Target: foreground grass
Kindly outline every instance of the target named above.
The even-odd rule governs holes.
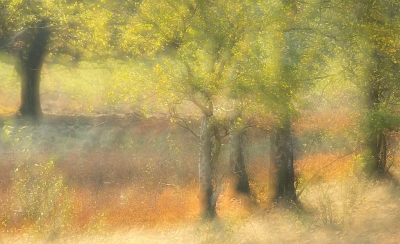
[[[335,224],[327,224],[320,221],[321,217],[325,212],[318,210],[315,206],[320,207],[319,203],[307,204],[318,192],[318,186],[314,186],[309,190],[308,197],[303,197],[302,201],[306,203],[303,210],[295,209],[290,210],[286,209],[274,208],[267,212],[259,212],[245,218],[228,217],[212,223],[190,222],[178,224],[171,223],[168,225],[151,228],[133,228],[110,231],[106,229],[92,233],[76,234],[62,233],[57,236],[51,233],[47,236],[36,236],[28,233],[16,235],[2,234],[0,243],[45,243],[51,241],[55,243],[397,243],[400,237],[398,230],[398,224],[400,220],[400,190],[398,186],[391,185],[387,182],[375,183],[365,182],[362,187],[366,191],[357,193],[360,201],[352,210],[346,221]],[[332,202],[332,217],[340,220],[341,216],[340,209],[333,207],[340,203],[342,199],[334,198]],[[332,190],[340,185],[331,184]]]
[[[264,159],[268,158],[264,136],[257,131],[246,144],[250,150],[248,169],[251,180],[252,199],[230,195],[228,182],[224,182],[222,194],[219,199],[217,209],[219,220],[214,223],[201,223],[198,218],[199,210],[197,195],[197,141],[179,128],[164,120],[133,121],[129,118],[108,117],[104,118],[67,117],[53,119],[50,115],[41,125],[23,125],[6,123],[9,136],[1,136],[0,204],[1,224],[0,243],[43,243],[51,241],[57,243],[395,243],[400,238],[396,226],[400,219],[400,189],[393,181],[369,182],[357,176],[354,155],[342,156],[339,151],[305,153],[296,163],[301,206],[282,208],[274,207],[268,200],[268,165]],[[226,172],[226,141],[221,158],[220,172]],[[398,179],[397,169],[393,166],[394,179]]]
[[[398,230],[398,224],[400,220],[400,187],[396,182],[397,176],[390,180],[382,180],[378,182],[374,182],[347,175],[338,180],[323,181],[310,185],[300,197],[300,205],[289,205],[284,208],[271,205],[267,209],[261,205],[253,205],[245,198],[235,197],[224,191],[218,203],[219,218],[215,221],[210,223],[201,222],[196,216],[198,211],[197,200],[194,194],[197,188],[193,185],[174,193],[167,191],[159,195],[156,205],[152,205],[145,192],[141,192],[141,197],[121,208],[121,202],[111,201],[112,195],[107,198],[103,194],[99,199],[103,199],[103,203],[99,204],[89,194],[82,204],[87,206],[91,204],[92,208],[81,209],[80,213],[75,209],[78,215],[87,217],[87,219],[77,219],[70,227],[62,229],[52,229],[46,232],[39,232],[34,227],[14,232],[3,230],[0,236],[0,243],[167,243],[397,243],[400,237]],[[184,206],[179,204],[181,200],[192,202]],[[147,204],[139,203],[140,199],[147,201]],[[135,213],[132,209],[139,207]],[[81,225],[81,230],[76,228]],[[133,193],[135,189],[129,189]]]

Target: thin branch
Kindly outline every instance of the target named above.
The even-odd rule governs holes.
[[[200,139],[200,136],[196,134],[193,130],[189,125],[188,121],[185,119],[181,117],[177,116],[177,114],[176,113],[172,114],[170,110],[170,112],[171,118],[176,119],[178,119],[178,121],[173,121],[177,124],[183,128],[187,129],[188,131],[198,139]]]
[[[22,30],[16,33],[9,42],[1,46],[0,45],[0,49],[2,49],[6,48],[13,43],[14,43],[15,39],[21,35],[26,31],[30,28],[28,28],[23,30]]]
[[[331,162],[326,165],[322,167],[314,173],[312,177],[304,184],[303,189],[301,189],[297,195],[298,198],[304,191],[314,178],[317,177],[320,172],[333,164],[339,160],[354,153],[356,151],[354,150],[350,152],[337,158]]]
[[[212,112],[212,108],[209,108],[200,103],[194,96],[190,96],[190,100],[207,116],[212,116],[213,110]]]
[[[8,19],[3,22],[1,27],[0,28],[1,29],[3,29],[6,23],[12,19],[15,14],[21,10],[24,6],[28,4],[28,2],[25,2],[25,3],[15,10],[9,17]]]
[[[229,129],[225,126],[224,125],[220,131],[219,129],[219,133],[222,132],[223,129],[225,131],[224,134],[221,135],[220,133],[220,137],[222,138],[226,138],[225,137],[230,135],[230,133]]]

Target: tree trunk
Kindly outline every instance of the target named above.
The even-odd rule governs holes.
[[[293,150],[292,133],[290,120],[288,119],[279,125],[274,134],[271,134],[271,158],[270,181],[270,185],[272,193],[272,199],[275,200],[295,201],[297,200],[296,191],[294,185],[295,180],[294,176],[293,155]]]
[[[231,116],[230,135],[230,167],[232,172],[231,181],[231,187],[235,192],[243,194],[248,195],[250,194],[250,190],[248,177],[245,166],[243,152],[243,134],[244,132],[241,123],[241,111],[236,109]]]
[[[271,149],[270,189],[273,200],[296,201],[297,199],[294,183],[295,181],[293,161],[293,147],[291,121],[291,107],[292,93],[296,88],[292,88],[292,82],[296,86],[296,75],[295,71],[300,61],[297,57],[301,56],[299,48],[296,43],[297,41],[293,32],[289,31],[282,32],[281,43],[281,56],[279,61],[280,67],[278,79],[280,79],[278,83],[280,86],[278,91],[282,98],[277,105],[278,121],[275,130],[271,136]],[[287,16],[284,21],[285,28],[289,29],[296,25],[296,17],[298,13],[298,9],[295,0],[282,0],[284,11]]]
[[[367,104],[368,113],[367,118],[367,123],[364,134],[364,160],[365,158],[364,172],[371,176],[379,176],[385,173],[386,169],[387,145],[386,138],[386,134],[383,128],[377,128],[376,122],[372,118],[368,117],[379,111],[378,110],[380,103],[378,96],[377,88],[370,88]]]
[[[212,182],[212,128],[211,120],[213,115],[208,115],[204,114],[202,120],[200,131],[200,150],[199,173],[199,197],[203,213],[202,215],[203,219],[208,220],[213,219],[216,215],[216,196],[214,196],[214,188]]]
[[[366,81],[363,92],[365,100],[365,112],[362,143],[364,160],[363,169],[368,176],[374,177],[383,175],[387,169],[386,161],[387,153],[386,131],[384,125],[375,120],[375,116],[379,114],[380,110],[384,105],[384,98],[381,94],[387,89],[386,84],[388,78],[386,73],[392,61],[382,50],[383,46],[380,40],[383,40],[384,27],[386,20],[382,22],[377,16],[380,16],[378,4],[373,0],[360,0],[355,2],[354,9],[356,17],[360,24],[359,35],[362,40],[360,41],[366,44],[361,51],[365,56],[364,59],[368,65],[365,68],[364,72]],[[379,29],[382,28],[382,33]]]
[[[373,43],[373,48],[370,66],[366,69],[369,76],[369,80],[366,86],[366,106],[367,112],[366,119],[367,121],[364,133],[364,154],[365,164],[363,169],[366,174],[370,176],[380,176],[384,174],[386,170],[386,160],[387,148],[385,128],[379,127],[373,116],[378,113],[382,103],[380,95],[382,91],[381,84],[382,77],[380,72],[384,67],[384,57],[381,56],[376,48],[377,43]]]
[[[47,49],[46,47],[49,39],[50,32],[45,26],[45,22],[42,22],[39,27],[31,29],[25,32],[24,44],[18,55],[20,69],[17,70],[21,77],[21,103],[19,111],[22,116],[36,119],[42,115],[40,100],[40,75]]]

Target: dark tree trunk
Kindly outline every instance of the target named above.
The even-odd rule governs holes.
[[[19,51],[18,55],[19,67],[17,70],[21,78],[21,103],[19,111],[22,117],[39,118],[42,114],[40,99],[40,77],[45,55],[46,55],[50,32],[45,26],[45,22],[42,22],[38,27],[30,29],[24,33],[23,45]]]
[[[200,131],[200,150],[199,173],[199,197],[203,212],[202,216],[204,220],[208,220],[212,219],[216,217],[216,197],[214,194],[214,188],[212,182],[212,133],[213,127],[211,123],[212,116],[204,114],[202,120]]]
[[[378,112],[381,105],[381,99],[380,95],[381,91],[380,80],[380,70],[383,69],[383,58],[379,55],[375,49],[373,56],[374,64],[373,62],[369,68],[368,72],[370,75],[370,79],[367,85],[365,94],[366,94],[367,121],[364,133],[364,149],[365,151],[364,156],[365,160],[364,171],[370,176],[379,176],[385,173],[386,169],[386,159],[387,149],[386,134],[383,128],[379,128],[372,116]]]
[[[382,175],[386,172],[387,168],[387,146],[386,135],[385,131],[381,128],[377,130],[374,125],[369,123],[375,123],[370,118],[366,118],[369,120],[367,126],[365,133],[364,146],[364,157],[365,161],[364,168],[365,173],[371,176],[378,176]],[[368,112],[373,113],[375,109],[373,108]]]
[[[272,193],[272,199],[275,200],[296,201],[297,199],[296,192],[294,184],[295,180],[293,161],[293,151],[292,132],[291,127],[290,120],[288,119],[278,126],[274,134],[271,134],[271,154],[270,185]]]
[[[281,51],[279,77],[279,93],[281,97],[277,104],[277,114],[278,120],[274,130],[271,135],[271,146],[270,155],[271,159],[270,172],[270,188],[271,196],[274,201],[282,200],[287,201],[297,201],[296,191],[294,185],[295,179],[293,160],[293,147],[291,121],[291,107],[292,93],[296,88],[292,88],[292,82],[296,86],[296,72],[294,72],[297,68],[301,51],[296,43],[296,37],[292,31],[282,32]],[[289,29],[296,25],[296,17],[298,13],[297,1],[293,0],[281,0],[284,7],[284,11],[287,16],[282,24]]]
[[[241,111],[237,110],[233,112],[231,117],[230,134],[230,165],[232,173],[231,187],[235,192],[243,194],[248,195],[250,194],[250,190],[248,177],[245,166],[243,152],[243,134],[244,132],[240,121],[241,117]]]
[[[357,18],[363,27],[360,31],[360,37],[364,39],[363,41],[369,45],[370,51],[364,52],[368,49],[361,50],[368,60],[368,64],[364,71],[367,80],[363,92],[365,96],[365,105],[366,113],[364,118],[363,139],[363,154],[364,160],[363,169],[366,174],[371,177],[378,177],[386,173],[387,169],[387,164],[386,160],[387,154],[386,128],[373,118],[380,112],[380,110],[383,106],[384,98],[382,94],[388,87],[386,86],[390,76],[388,73],[388,69],[393,63],[390,57],[382,51],[382,42],[377,40],[382,40],[381,35],[385,32],[381,32],[380,27],[384,27],[386,20],[382,21],[376,18],[379,14],[377,7],[376,1],[372,0],[356,1],[354,10]]]

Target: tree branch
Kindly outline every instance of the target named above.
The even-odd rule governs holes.
[[[313,179],[318,176],[319,173],[326,168],[330,166],[339,160],[349,155],[350,155],[356,151],[354,150],[350,152],[337,158],[331,162],[326,165],[322,167],[314,173],[312,177],[304,184],[303,189],[301,189],[297,195],[297,197],[301,197],[300,196],[304,191]]]
[[[15,42],[15,39],[21,35],[30,28],[26,28],[28,29],[25,29],[16,33],[9,42],[1,46],[0,45],[0,50],[3,49],[7,48],[10,45]]]
[[[174,111],[170,111],[170,114],[171,118],[176,119],[177,119],[177,121],[173,121],[177,124],[183,128],[187,129],[188,131],[198,139],[200,139],[200,136],[196,134],[193,130],[189,125],[188,121],[184,118],[177,116],[176,112]]]

